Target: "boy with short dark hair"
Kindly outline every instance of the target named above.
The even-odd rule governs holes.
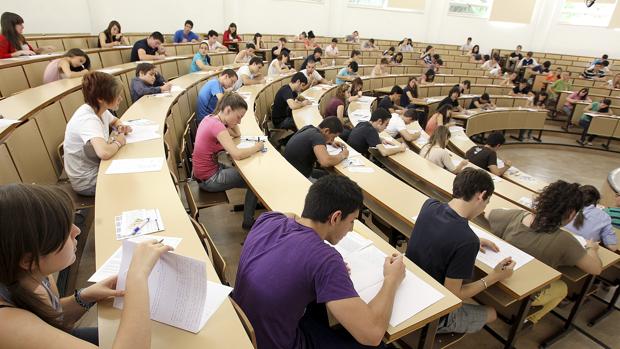
[[[136,68],[136,75],[131,82],[131,90],[130,88],[132,102],[135,102],[143,96],[148,95],[171,91],[172,84],[168,82],[156,71],[156,67],[150,63],[139,63]]]
[[[307,56],[302,64],[300,68],[300,71],[306,69],[307,64],[311,61],[313,61],[317,64],[320,65],[321,59],[323,52],[323,51],[320,47],[316,47],[313,52],[313,53]]]
[[[352,130],[347,141],[347,142],[353,149],[367,157],[371,156],[368,149],[375,146],[382,156],[386,157],[398,153],[403,152],[407,149],[405,145],[396,141],[382,141],[379,134],[385,130],[389,123],[391,116],[390,112],[383,108],[378,108],[372,112],[370,120],[368,121],[359,122]]]
[[[398,85],[394,85],[390,91],[390,94],[383,97],[378,105],[379,108],[383,108],[387,110],[391,113],[396,113],[402,115],[405,109],[399,105],[401,97],[403,93],[403,89]]]
[[[296,130],[292,114],[292,110],[296,110],[312,103],[308,100],[298,99],[298,95],[308,83],[307,77],[301,72],[297,72],[291,79],[290,83],[282,86],[276,93],[272,107],[272,122],[276,128],[292,130]]]
[[[159,60],[164,59],[167,54],[164,46],[162,45],[165,41],[163,34],[157,31],[155,31],[149,35],[149,37],[136,41],[133,46],[131,51],[130,60],[131,62],[147,60]]]
[[[237,71],[238,79],[233,89],[235,91],[245,85],[261,84],[265,82],[265,79],[260,71],[264,64],[261,58],[256,56],[251,58],[247,65],[240,67]]]
[[[174,35],[173,40],[174,44],[175,43],[197,42],[200,38],[197,34],[192,31],[194,25],[192,21],[188,19],[184,24],[184,29],[177,30]]]
[[[511,166],[511,162],[507,160],[504,161],[504,166],[500,168],[497,161],[497,151],[505,142],[505,138],[503,134],[499,132],[492,132],[487,138],[484,146],[474,146],[466,152],[465,156],[469,161],[477,166],[490,172],[498,176],[502,176]]]

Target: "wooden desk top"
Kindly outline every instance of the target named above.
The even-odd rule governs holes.
[[[249,158],[236,162],[241,174],[260,199],[269,210],[284,212],[289,212],[301,215],[306,194],[312,183],[288,163],[281,154],[270,146],[267,152],[255,154]],[[428,323],[454,310],[460,305],[461,301],[410,261],[406,259],[406,268],[442,293],[444,298],[396,327],[389,327],[385,339],[390,342],[423,327]],[[395,249],[360,222],[355,221],[354,231],[372,240],[376,246],[386,253],[394,253]],[[263,135],[256,122],[252,108],[250,108],[242,120],[240,127],[243,135]],[[251,96],[248,105],[253,105],[258,95],[267,85],[254,85],[241,87],[240,92],[250,92]],[[286,185],[286,196],[274,183]]]
[[[114,216],[120,215],[122,211],[143,208],[159,208],[167,230],[155,235],[182,237],[182,242],[174,252],[206,262],[208,279],[219,283],[218,277],[202,245],[199,240],[176,191],[165,162],[161,171],[155,172],[113,175],[104,175],[111,161],[101,161],[98,179],[94,225],[95,229],[96,257],[97,268],[101,266],[121,244],[115,238]],[[152,348],[180,347],[185,348],[253,348],[230,301],[226,300],[207,323],[201,332],[195,334],[152,321]],[[144,118],[149,119],[160,125],[159,132],[163,134],[163,127],[168,113],[179,94],[175,93],[172,97],[150,98],[142,98],[127,110],[121,119]],[[111,348],[119,323],[121,311],[113,308],[111,302],[99,305],[99,325],[100,343],[102,348]],[[114,158],[121,159],[144,157],[165,157],[163,139],[154,140],[126,145]],[[188,88],[209,76],[190,74],[175,80],[175,85]]]

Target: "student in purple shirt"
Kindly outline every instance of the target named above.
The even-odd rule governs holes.
[[[352,228],[363,202],[362,191],[358,185],[344,176],[330,175],[321,178],[309,188],[301,217],[289,216],[276,212],[266,212],[257,220],[244,243],[240,259],[233,297],[244,311],[255,329],[258,347],[273,349],[355,348],[382,347],[381,341],[388,326],[396,290],[404,278],[405,270],[402,256],[397,254],[385,258],[383,286],[375,298],[367,304],[360,298],[355,290],[342,257],[333,247],[325,243],[337,244]],[[328,326],[325,307],[345,329],[333,330]]]

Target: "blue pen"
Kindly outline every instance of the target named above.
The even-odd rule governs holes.
[[[151,218],[147,218],[145,222],[140,226],[139,227],[135,227],[133,230],[133,234],[131,235],[134,235],[138,233],[145,225],[149,223],[150,219]]]

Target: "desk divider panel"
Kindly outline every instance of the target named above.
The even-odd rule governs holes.
[[[74,48],[84,49],[88,48],[88,45],[87,38],[64,38],[66,39],[62,39],[65,51]]]
[[[21,182],[18,172],[12,159],[7,148],[6,144],[2,143],[0,146],[0,168],[2,168],[2,171],[0,171],[0,185]]]
[[[60,100],[60,103],[66,122],[70,120],[74,113],[84,102],[83,94],[81,88],[80,89],[69,94],[65,96]]]
[[[29,120],[15,129],[9,136],[5,143],[21,179],[23,183],[52,184],[57,183],[57,176],[54,168],[38,128],[34,120]],[[28,152],[23,150],[28,148]]]
[[[88,56],[90,60],[91,66],[92,67],[88,70],[91,71],[103,68],[103,67],[99,53],[95,52],[96,53],[88,53]]]
[[[100,59],[103,67],[109,67],[124,64],[123,59],[119,50],[105,50],[107,51],[103,51],[99,52]]]
[[[3,97],[8,97],[16,93],[27,89],[30,87],[24,71],[23,66],[16,66],[7,68],[0,69],[0,95]]]
[[[63,164],[57,153],[57,147],[64,141],[64,137],[66,126],[66,121],[59,102],[56,102],[46,107],[34,115],[32,118],[36,123],[48,153],[58,177],[61,175],[63,168]]]
[[[52,61],[42,61],[38,62],[34,62],[23,66],[30,87],[35,87],[39,86],[43,84],[43,76],[46,66]]]

